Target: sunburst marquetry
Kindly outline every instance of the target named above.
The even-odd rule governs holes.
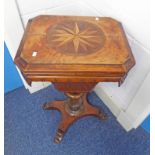
[[[92,91],[98,82],[118,82],[120,86],[125,79],[130,69],[134,66],[135,62],[121,23],[109,17],[91,17],[69,16],[58,16],[42,15],[29,20],[22,40],[15,58],[15,62],[29,85],[34,81],[47,82],[51,82],[55,88],[64,93],[68,96],[68,99],[49,102],[43,105],[43,108],[47,110],[57,110],[61,112],[61,121],[58,127],[54,141],[56,143],[60,143],[68,129],[70,125],[80,118],[87,116],[95,116],[103,120],[106,120],[106,114],[96,107],[92,106],[88,101],[87,94]]]
[[[48,45],[52,48],[56,49],[57,51],[61,51],[66,54],[76,54],[80,55],[92,53],[97,51],[103,47],[104,43],[104,35],[101,29],[97,26],[91,23],[84,21],[75,21],[71,20],[73,21],[66,21],[62,23],[58,23],[57,25],[50,27],[47,33],[48,34],[47,37]]]

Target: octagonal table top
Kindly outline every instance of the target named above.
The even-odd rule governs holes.
[[[29,20],[18,50],[15,58],[15,62],[23,74],[27,81],[53,81],[64,82],[68,81],[78,82],[87,81],[91,82],[109,81],[113,81],[120,82],[127,74],[130,69],[134,66],[135,62],[134,58],[121,23],[112,18],[106,17],[92,17],[70,16],[63,16],[41,15]]]

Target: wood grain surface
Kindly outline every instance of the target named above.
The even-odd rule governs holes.
[[[69,16],[59,16],[41,15],[29,20],[26,29],[15,58],[15,62],[22,72],[25,78],[29,81],[40,81],[63,82],[69,81],[73,82],[93,82],[108,81],[121,82],[124,77],[126,77],[127,72],[135,65],[135,61],[130,48],[121,23],[111,18],[107,17],[91,17]]]
[[[102,81],[107,82],[119,82],[119,85],[122,84],[129,70],[134,66],[135,62],[121,23],[111,18],[99,17],[87,17],[65,16],[39,16],[30,20],[29,21],[15,58],[15,62],[21,71],[25,79],[30,86],[32,81],[48,81],[53,82],[55,88],[66,93],[68,97],[68,99],[64,101],[57,101],[46,103],[44,104],[43,108],[47,110],[57,110],[61,112],[62,118],[55,136],[55,143],[60,143],[64,135],[71,124],[80,118],[86,116],[96,116],[101,119],[105,120],[107,118],[105,113],[100,111],[98,108],[93,106],[88,103],[87,94],[94,88],[97,83]]]

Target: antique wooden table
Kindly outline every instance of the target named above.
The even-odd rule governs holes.
[[[15,62],[21,71],[26,81],[30,86],[32,81],[48,81],[52,82],[56,89],[64,92],[68,97],[68,99],[64,101],[54,101],[44,104],[43,108],[48,110],[55,109],[60,111],[62,116],[54,141],[59,144],[69,126],[75,121],[81,117],[92,115],[104,120],[107,116],[96,107],[92,106],[87,99],[87,95],[95,86],[99,82],[118,82],[120,86],[130,69],[135,65],[135,61],[130,48],[124,32],[121,23],[111,18],[105,17],[89,17],[67,16],[53,16],[41,15],[29,20],[23,37],[15,58]]]

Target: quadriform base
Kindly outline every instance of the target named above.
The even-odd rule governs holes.
[[[43,106],[43,109],[48,110],[57,110],[61,112],[61,120],[57,130],[56,135],[54,141],[56,143],[60,143],[64,135],[71,124],[80,118],[86,116],[95,116],[103,120],[104,120],[107,118],[105,113],[101,112],[97,107],[95,107],[89,103],[87,97],[89,92],[94,88],[97,83],[91,82],[93,83],[86,82],[74,83],[70,82],[62,83],[56,82],[52,84],[56,87],[55,88],[59,90],[59,91],[63,91],[67,96],[68,97],[67,100],[61,101],[55,101],[47,103],[46,102]]]
[[[96,107],[93,106],[88,102],[87,97],[87,93],[66,93],[66,94],[68,97],[68,99],[64,101],[55,101],[47,103],[46,102],[43,106],[43,109],[48,110],[57,110],[61,112],[62,117],[55,136],[54,141],[56,143],[60,143],[64,135],[71,124],[80,118],[86,116],[95,116],[99,118],[100,119],[105,120],[107,117],[105,113],[101,112],[101,110]]]

